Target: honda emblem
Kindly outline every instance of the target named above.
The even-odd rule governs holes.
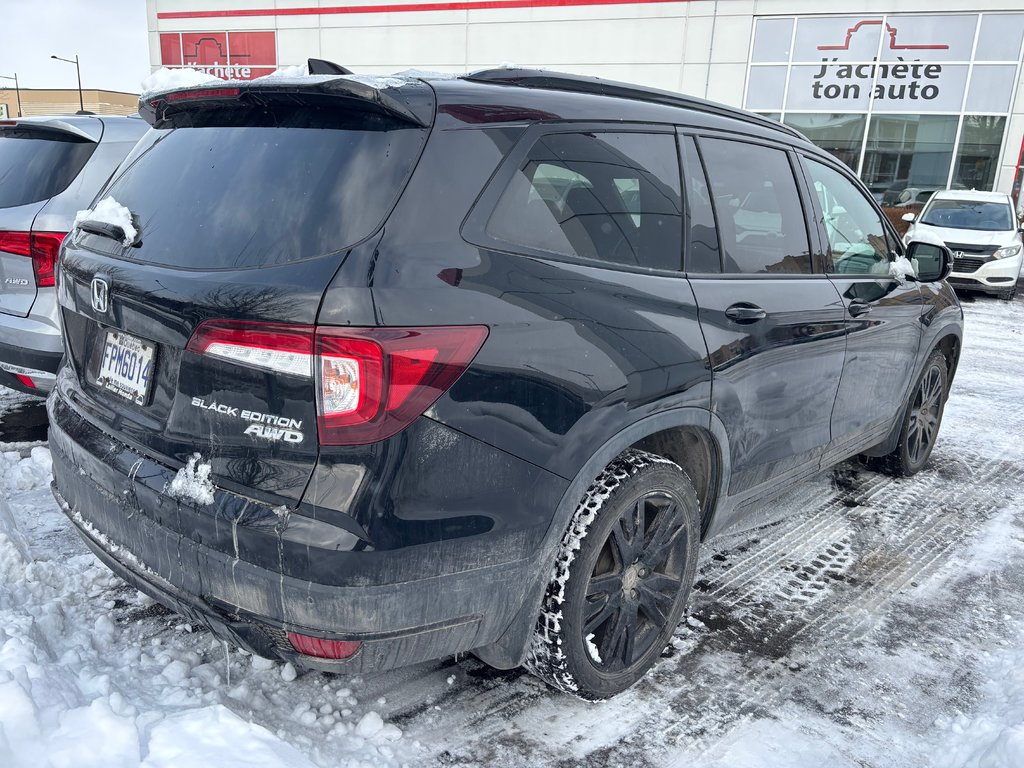
[[[98,276],[92,279],[91,287],[92,307],[97,313],[105,313],[108,308],[108,295],[109,287],[107,282]]]

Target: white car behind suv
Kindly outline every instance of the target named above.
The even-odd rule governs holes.
[[[984,291],[1009,300],[1014,296],[1022,262],[1022,241],[1011,198],[1003,193],[956,190],[936,192],[918,216],[913,213],[904,214],[903,220],[913,222],[904,239],[907,243],[925,231],[940,237],[954,254],[953,270],[948,279],[955,287]]]

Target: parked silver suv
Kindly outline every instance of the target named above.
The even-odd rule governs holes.
[[[55,264],[62,240],[72,227],[76,212],[86,207],[149,126],[137,117],[75,115],[77,116],[34,117],[0,121],[0,384],[20,391],[44,395],[52,388],[63,351],[54,286]]]

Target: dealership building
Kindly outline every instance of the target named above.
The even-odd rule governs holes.
[[[466,72],[508,62],[632,82],[698,96],[764,113],[795,127],[854,169],[878,196],[889,189],[958,187],[1017,192],[1024,139],[1024,99],[1020,71],[1024,25],[1020,3],[985,0],[971,6],[960,0],[850,0],[840,13],[822,13],[823,3],[806,0],[520,0],[364,0],[346,5],[326,0],[147,0],[152,68],[193,66],[223,77],[254,78],[313,57],[332,60],[358,73],[390,73],[408,69]]]

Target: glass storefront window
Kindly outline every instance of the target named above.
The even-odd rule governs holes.
[[[1006,118],[1001,116],[988,116],[966,115],[964,120],[954,168],[953,187],[961,186],[968,189],[988,190],[992,189],[998,167],[999,153],[1004,133]]]
[[[864,114],[790,113],[785,116],[785,124],[800,131],[815,145],[827,151],[856,172],[862,145],[867,116]]]
[[[919,115],[911,114],[885,115],[876,113],[872,116],[862,168],[861,177],[875,196],[884,204],[894,204],[901,193],[909,188],[927,189],[945,189],[952,159],[958,119],[956,115]]]

